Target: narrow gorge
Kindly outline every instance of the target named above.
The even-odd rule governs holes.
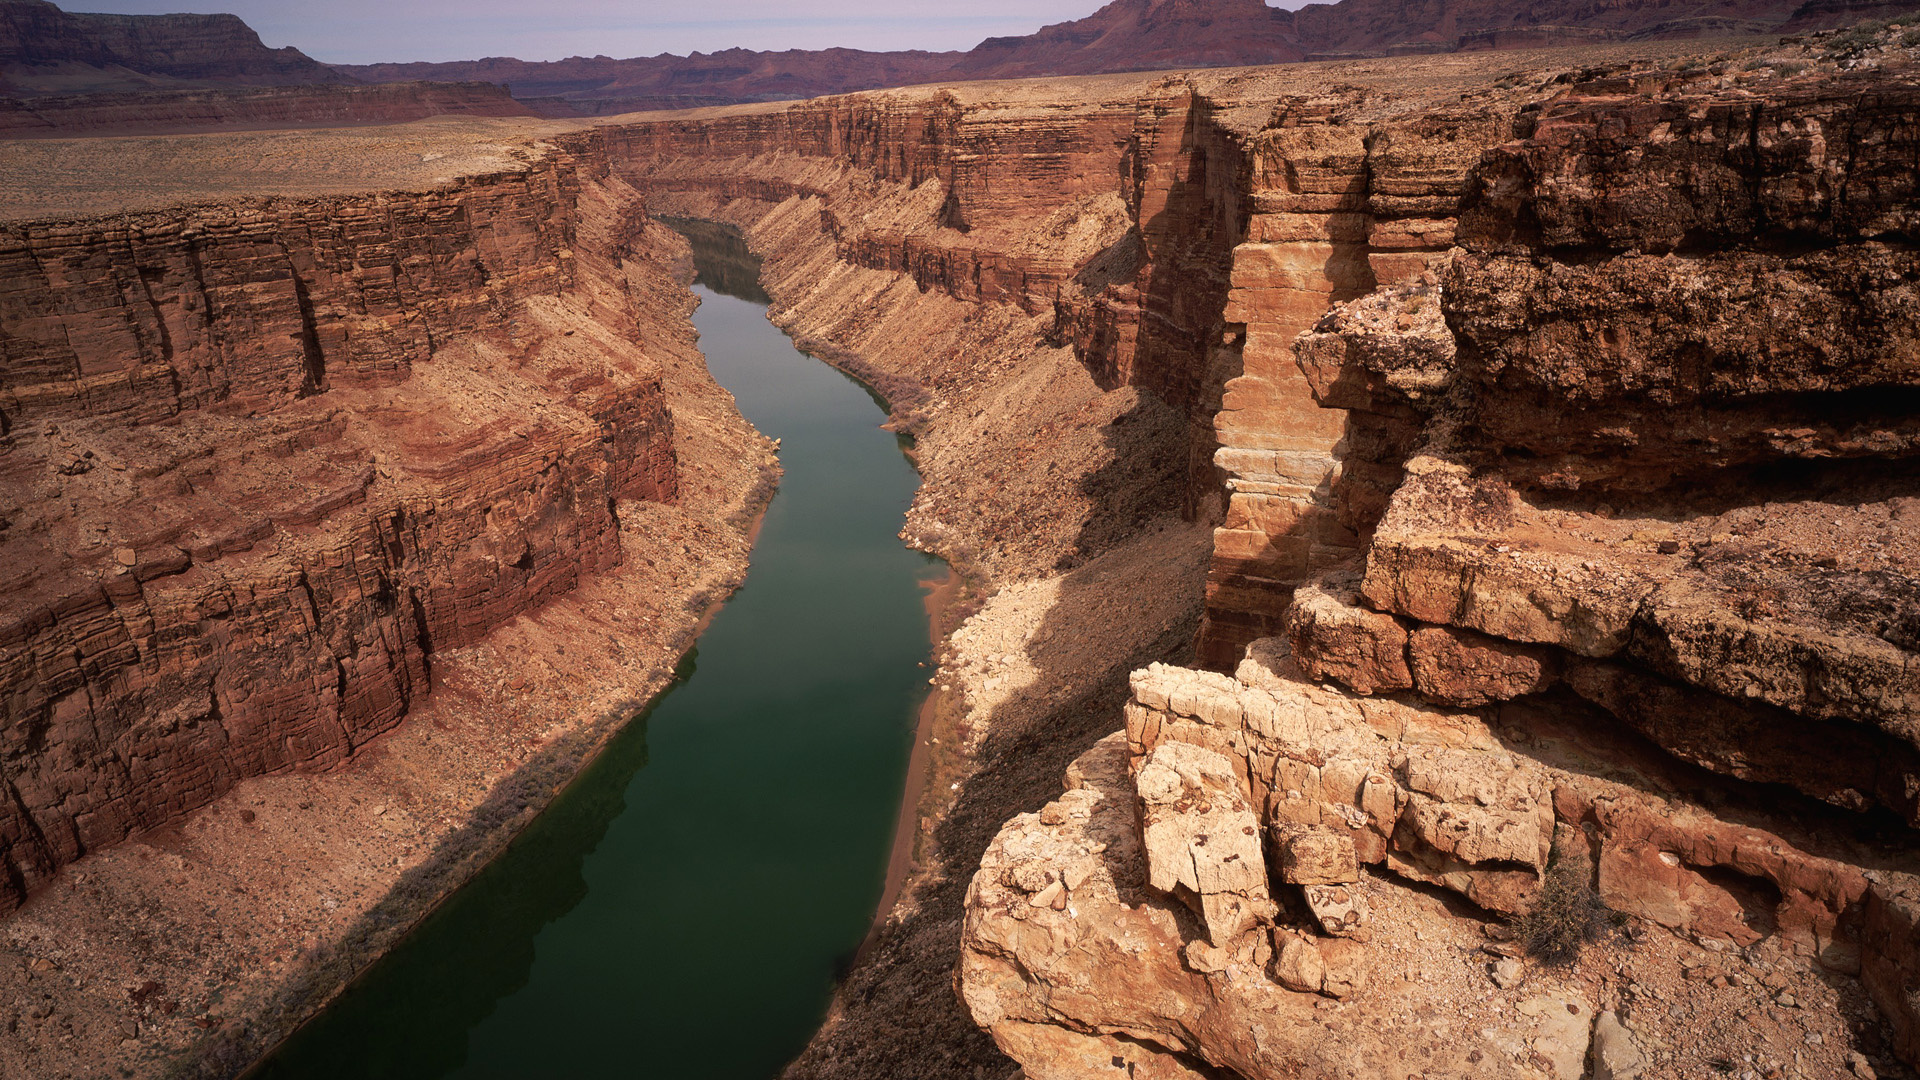
[[[1759,44],[1663,43],[943,86],[585,122],[479,119],[384,135],[191,136],[236,149],[218,203],[181,199],[165,147],[139,139],[11,143],[0,169],[44,178],[0,219],[0,532],[9,605],[0,614],[0,847],[0,1071],[36,1076],[234,1076],[295,1029],[501,849],[668,684],[705,616],[746,577],[752,531],[781,467],[699,354],[686,222],[720,223],[746,238],[779,328],[883,397],[921,475],[900,537],[955,567],[957,593],[938,615],[901,893],[847,969],[791,1077],[1895,1076],[1920,1061],[1920,696],[1913,399],[1920,362],[1919,37],[1902,25]],[[140,175],[127,210],[108,213],[105,146]]]

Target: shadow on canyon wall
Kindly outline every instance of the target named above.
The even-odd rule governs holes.
[[[1100,432],[1106,463],[1081,477],[1076,484],[1091,510],[1055,569],[1064,572],[1059,592],[1027,652],[1038,673],[1026,691],[997,707],[973,766],[975,771],[930,837],[947,871],[919,888],[912,916],[882,925],[844,975],[835,1003],[835,1016],[788,1068],[785,1077],[860,1080],[886,1075],[931,1080],[1000,1080],[1017,1068],[974,1022],[954,989],[964,896],[981,856],[1009,817],[1038,809],[1058,795],[1067,765],[1095,742],[1120,727],[1130,671],[1155,661],[1188,660],[1198,623],[1204,560],[1190,558],[1164,563],[1143,555],[1103,557],[1136,542],[1151,543],[1155,530],[1177,529],[1188,468],[1188,417],[1151,390],[1141,389],[1134,404]],[[699,218],[660,218],[696,245],[695,281],[765,303],[756,258],[736,227]],[[914,379],[878,369],[828,342],[795,339],[804,350],[861,380],[908,439],[926,392]],[[1089,641],[1106,642],[1098,669],[1088,670]]]
[[[932,835],[947,871],[921,887],[913,914],[882,926],[839,990],[839,1016],[784,1074],[786,1080],[862,1080],[883,1076],[914,1077],[918,1080],[1002,1080],[1018,1068],[974,1022],[955,989],[965,894],[985,850],[1011,816],[1036,811],[1060,795],[1065,768],[1096,741],[1118,729],[1129,690],[1128,673],[1155,660],[1177,663],[1187,658],[1198,622],[1198,592],[1186,615],[1143,646],[1107,666],[1089,686],[1040,715],[996,728],[975,756],[975,773]],[[1036,657],[1040,686],[1070,678],[1041,649]],[[1052,616],[1037,638],[1042,641],[1080,629]]]
[[[839,987],[834,1018],[784,1074],[787,1080],[863,1080],[877,1076],[911,1076],[921,1080],[1002,1080],[1018,1068],[974,1022],[955,987],[965,894],[984,853],[1007,820],[1057,799],[1067,766],[1092,744],[1121,727],[1131,671],[1156,661],[1188,663],[1199,622],[1204,559],[1156,562],[1151,554],[1128,555],[1119,550],[1133,542],[1149,543],[1151,530],[1192,528],[1176,524],[1186,463],[1186,419],[1149,392],[1104,433],[1113,460],[1081,481],[1096,507],[1062,564],[1060,592],[1026,652],[1037,673],[1028,688],[995,709],[969,779],[930,837],[945,871],[920,886],[911,915],[882,925]],[[1131,627],[1125,646],[1105,651],[1098,669],[1088,671],[1089,642],[1116,633],[1116,627]]]
[[[374,941],[418,915],[421,905],[452,887],[480,860],[488,860],[369,970],[265,1060],[244,1074],[251,1080],[287,1080],[354,1075],[374,1079],[445,1075],[466,1063],[468,1030],[529,980],[537,931],[574,908],[587,894],[582,865],[623,810],[629,781],[648,763],[647,722],[651,707],[626,723],[590,762],[593,740],[586,733],[562,741],[496,789],[470,822],[402,880],[348,937]],[[232,1075],[257,1049],[238,1044],[205,1053],[199,1075]],[[336,975],[315,975],[284,994],[283,1015],[311,1003],[314,988],[337,984]],[[497,857],[486,849],[513,818],[532,817]],[[656,705],[695,671],[695,654],[690,651]],[[568,788],[531,817],[559,783]],[[365,955],[343,948],[336,955]]]

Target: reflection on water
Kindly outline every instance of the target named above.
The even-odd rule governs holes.
[[[466,1031],[492,1011],[496,1001],[525,985],[534,960],[533,937],[543,927],[572,909],[588,894],[582,864],[624,808],[628,781],[647,764],[646,713],[622,729],[579,777],[507,849],[431,915],[365,979],[348,990],[253,1075],[265,1080],[293,1077],[422,1077],[447,1075],[467,1058]],[[695,672],[695,653],[690,653],[676,674],[676,688]]]
[[[879,899],[929,654],[921,583],[944,574],[940,563],[903,547],[896,534],[919,481],[864,387],[800,352],[767,321],[755,263],[735,232],[702,222],[680,222],[694,242],[701,306],[694,317],[709,368],[759,430],[782,439],[783,481],[763,520],[747,581],[701,637],[699,670],[658,701],[508,851],[260,1070],[262,1078],[644,1077],[766,1080],[798,1051],[825,1014],[836,964],[859,946]]]
[[[722,294],[762,305],[772,303],[760,284],[760,260],[753,255],[739,232],[731,226],[698,219],[662,216],[655,219],[686,236],[693,243],[696,272],[695,282]]]

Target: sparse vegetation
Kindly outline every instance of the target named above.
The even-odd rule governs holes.
[[[1878,43],[1883,33],[1896,23],[1898,19],[1883,19],[1866,21],[1838,32],[1821,43],[1824,52],[1829,56],[1840,56],[1857,54]]]
[[[1570,963],[1577,958],[1582,947],[1600,937],[1609,925],[1611,912],[1602,902],[1592,884],[1592,863],[1582,854],[1569,854],[1556,846],[1543,879],[1541,889],[1533,909],[1518,919],[1514,926],[1515,936],[1531,957],[1545,964],[1558,965]]]

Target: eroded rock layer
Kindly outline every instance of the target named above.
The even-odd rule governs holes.
[[[459,647],[619,562],[616,500],[674,500],[679,477],[657,370],[623,339],[619,263],[645,219],[637,197],[592,157],[556,151],[532,169],[433,192],[205,209],[118,219],[2,225],[5,454],[6,613],[0,616],[0,680],[6,699],[2,903],[11,908],[64,863],[209,801],[246,775],[330,765],[397,721],[428,688],[433,650]],[[544,332],[565,305],[601,308],[608,330],[578,342]]]
[[[1121,1066],[1155,1075],[1328,1076],[1588,1075],[1696,1076],[1726,1060],[1866,1074],[1920,1057],[1912,927],[1920,753],[1914,686],[1911,409],[1915,384],[1915,83],[1909,59],[1895,49],[1780,81],[1772,54],[1679,74],[1628,67],[1539,84],[1513,109],[1386,115],[1362,93],[1279,107],[1249,144],[1247,237],[1234,248],[1219,341],[1240,355],[1215,424],[1230,500],[1216,542],[1200,659],[1235,677],[1160,667],[1135,673],[1125,735],[1080,759],[1059,802],[1008,823],[973,880],[959,985],[975,1015],[1032,1077],[1087,1077]],[[1394,1037],[1397,1016],[1432,1007],[1462,1019],[1464,1038]],[[1457,895],[1437,921],[1418,887]],[[1557,947],[1543,925],[1580,928]],[[1817,982],[1827,1014],[1802,1009]]]

